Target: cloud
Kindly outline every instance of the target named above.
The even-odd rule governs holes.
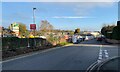
[[[57,5],[61,5],[63,8],[66,7],[71,7],[71,9],[74,13],[75,15],[80,16],[85,16],[91,14],[94,10],[92,9],[97,8],[106,8],[106,9],[113,6],[114,4],[114,2],[61,2],[59,3],[58,1]],[[55,2],[54,4],[56,4]]]
[[[67,18],[72,19],[85,18],[96,18],[94,17],[88,17],[76,16],[55,16],[51,18],[53,18],[59,19],[60,18]]]
[[[93,10],[91,10],[97,7],[103,7],[103,8],[107,7],[111,7],[113,4],[113,2],[80,2],[78,5],[77,3],[75,8],[74,6],[74,11],[76,14],[77,15],[86,15],[90,14]]]
[[[120,0],[4,0],[1,2],[118,2]]]

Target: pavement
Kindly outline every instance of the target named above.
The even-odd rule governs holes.
[[[69,46],[67,46],[60,48],[46,51],[42,53],[38,53],[30,56],[23,57],[23,59],[21,56],[21,58],[8,61],[3,62],[2,65],[2,69],[5,70],[87,70],[88,67],[96,61],[102,61],[104,59],[116,56],[118,56],[118,47],[119,49],[118,45],[111,45],[104,42],[100,42],[95,40],[95,39],[87,41],[86,41],[79,43],[81,44],[76,44]]]

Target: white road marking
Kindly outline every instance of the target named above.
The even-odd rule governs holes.
[[[98,56],[100,57],[97,59],[102,60],[102,56]]]
[[[106,55],[104,56],[107,58],[110,56]]]
[[[100,56],[102,53],[102,49],[100,49],[99,54]]]
[[[107,50],[103,50],[106,52],[107,52]]]
[[[102,50],[102,47],[104,46],[100,45],[99,56],[97,61],[98,63],[102,62],[103,58],[107,59],[108,57],[109,59],[109,55],[107,50]]]
[[[102,46],[103,45],[100,45],[99,56],[97,62],[100,63],[102,59],[103,55],[102,57],[102,48],[101,50]]]
[[[105,58],[108,58],[109,57],[108,52],[107,50],[104,50],[105,56]]]
[[[97,60],[98,63],[102,62],[100,61],[102,60]]]
[[[102,54],[99,54],[99,57],[102,57]]]
[[[100,50],[99,55],[102,55],[102,51],[101,52]]]
[[[104,47],[102,46],[104,45],[100,45],[100,48]]]
[[[105,51],[105,55],[108,55],[107,51],[106,53]]]

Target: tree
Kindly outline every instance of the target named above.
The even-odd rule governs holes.
[[[120,27],[120,21],[117,21],[117,26]]]
[[[20,23],[19,25],[19,29],[20,33],[24,33],[26,30],[26,26],[24,24]]]
[[[106,27],[104,27],[101,29],[101,32],[104,36],[106,33]]]
[[[26,27],[26,25],[20,22],[17,22],[15,23],[19,25],[19,35],[22,36],[26,36],[27,37],[28,36],[28,32],[29,32]],[[8,27],[11,31],[12,29],[12,25],[14,24],[12,24]]]
[[[75,33],[74,31],[75,35],[76,33],[80,33],[80,28],[75,29]]]
[[[117,26],[113,28],[112,37],[113,39],[120,40],[120,21],[118,21],[117,24]]]
[[[111,25],[105,26],[101,29],[101,33],[107,37],[108,38],[113,39],[120,40],[120,21],[118,21],[117,24],[117,26],[113,25],[109,26]]]
[[[107,36],[107,35],[108,32],[112,32],[114,27],[116,26],[114,25],[110,25],[102,27],[101,32],[103,35]]]
[[[43,20],[41,21],[40,30],[45,32],[48,31],[52,31],[54,27],[52,26],[54,25],[50,24],[47,20]]]

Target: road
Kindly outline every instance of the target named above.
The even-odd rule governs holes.
[[[6,62],[3,62],[2,65],[2,69],[5,70],[85,70],[93,63],[98,60],[99,60],[100,56],[103,58],[100,60],[111,57],[118,56],[118,46],[116,45],[109,45],[103,42],[102,43],[97,41],[94,38],[93,40],[85,41],[79,44],[77,44],[70,46],[57,49],[52,50],[42,53],[41,53],[34,55],[18,59]],[[100,54],[101,51],[101,56]]]

